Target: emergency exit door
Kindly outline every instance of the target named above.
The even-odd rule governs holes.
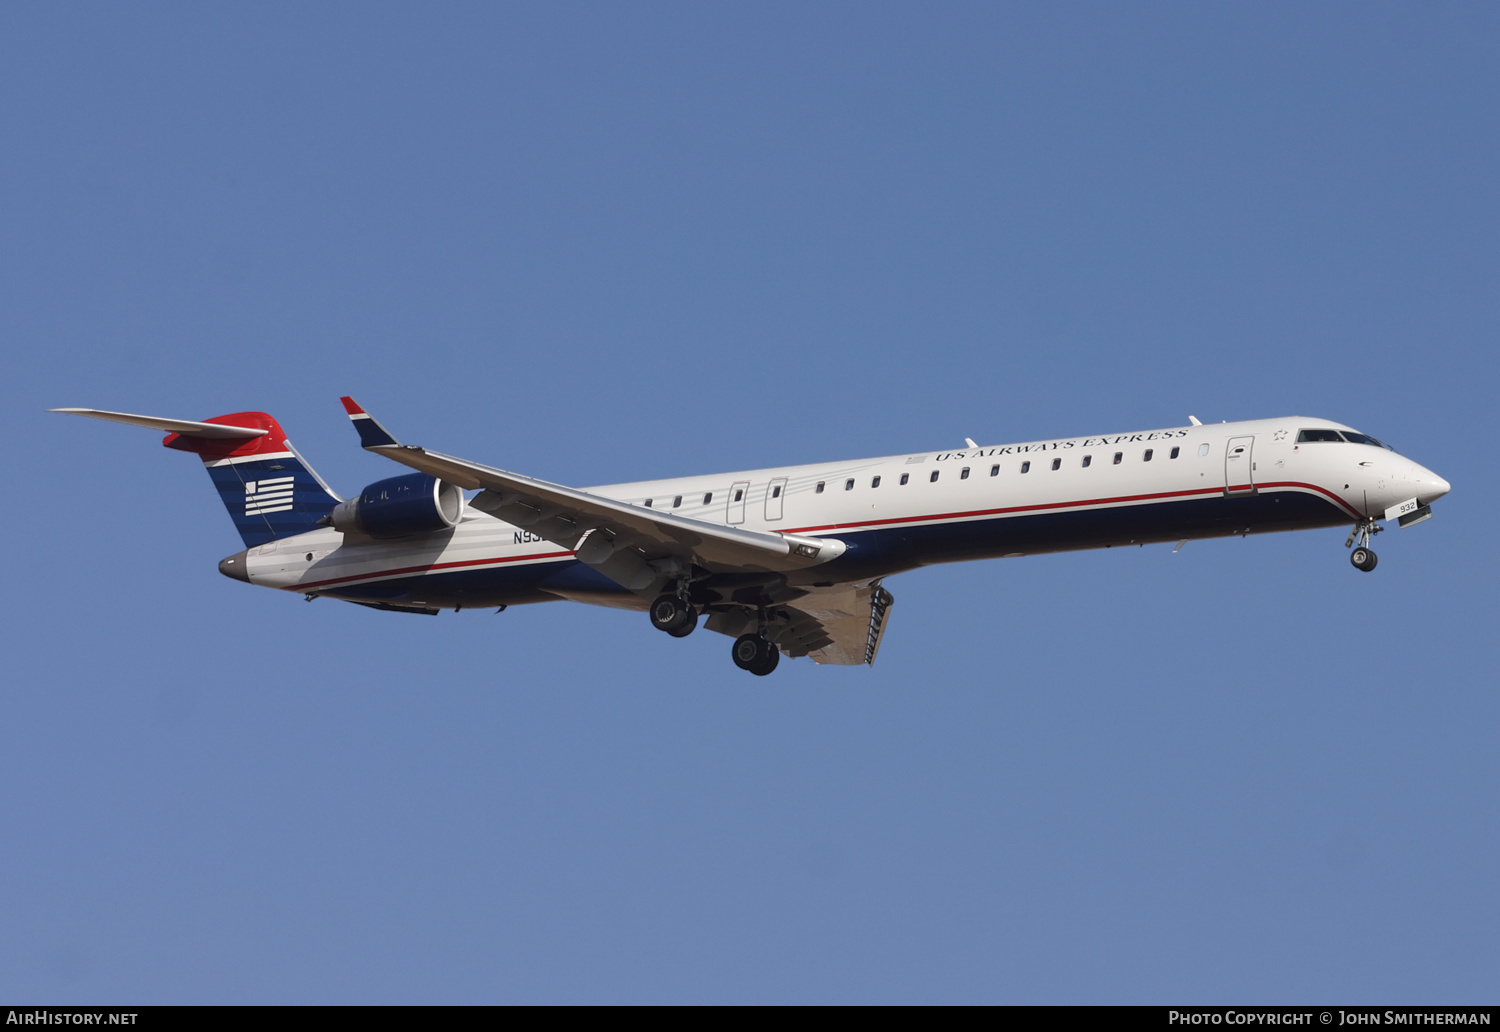
[[[738,525],[744,523],[746,508],[746,499],[750,486],[749,482],[734,482],[728,495],[726,520],[729,525]]]
[[[765,520],[774,521],[782,519],[784,502],[784,496],[788,478],[777,478],[770,481],[767,492],[765,504]]]

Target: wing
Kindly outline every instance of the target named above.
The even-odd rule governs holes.
[[[844,554],[845,543],[833,538],[745,530],[637,506],[400,443],[347,396],[343,402],[366,449],[462,488],[481,490],[469,505],[575,552],[578,558],[632,591],[643,590],[663,576],[682,576],[690,563],[714,573],[780,573],[819,565]]]
[[[765,634],[788,657],[811,656],[816,663],[844,665],[874,664],[894,600],[890,593],[875,581],[861,585],[846,584],[826,589],[814,589],[790,605],[777,605],[769,611]],[[756,617],[745,610],[717,610],[704,625],[708,629],[732,636],[753,632],[757,627]]]

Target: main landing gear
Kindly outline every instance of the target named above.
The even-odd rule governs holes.
[[[1378,561],[1377,554],[1368,546],[1374,535],[1382,530],[1373,517],[1369,517],[1356,523],[1344,547],[1355,546],[1350,556],[1351,565],[1364,572],[1374,571]]]
[[[650,610],[650,618],[654,627],[678,638],[685,637],[697,627],[698,613],[690,600],[684,596],[669,594],[662,594],[652,604]]]
[[[758,634],[745,634],[736,639],[732,647],[733,662],[740,668],[759,676],[769,675],[778,665],[780,656],[779,649],[771,642]]]
[[[732,645],[732,658],[737,667],[759,676],[768,675],[778,666],[781,651],[765,635],[766,615],[763,608],[758,617],[759,632],[740,635]],[[686,637],[696,628],[699,616],[697,608],[687,595],[668,592],[657,597],[650,606],[649,615],[653,626],[675,637]]]

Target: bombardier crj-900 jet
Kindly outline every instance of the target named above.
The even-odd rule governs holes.
[[[363,447],[417,471],[372,483],[347,501],[337,496],[296,452],[273,416],[249,411],[194,422],[80,408],[54,410],[168,431],[164,446],[200,455],[247,548],[219,562],[221,573],[247,583],[408,614],[564,600],[646,611],[656,629],[683,638],[699,624],[733,638],[734,664],[759,676],[772,672],[782,655],[848,665],[874,663],[894,601],[881,582],[893,574],[929,564],[1304,529],[1350,525],[1351,563],[1364,572],[1377,565],[1370,543],[1382,519],[1407,527],[1431,517],[1430,503],[1449,492],[1447,481],[1361,432],[1326,420],[1296,417],[1150,431],[949,450],[575,489],[403,444],[347,396],[343,400]]]

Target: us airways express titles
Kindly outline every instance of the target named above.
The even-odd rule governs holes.
[[[769,674],[783,655],[836,664],[873,664],[894,602],[882,581],[901,571],[936,563],[1349,525],[1350,562],[1366,573],[1377,565],[1370,543],[1384,519],[1405,528],[1424,521],[1450,486],[1443,478],[1368,436],[1330,420],[1296,417],[1189,427],[942,451],[574,489],[401,443],[347,396],[343,403],[364,447],[416,471],[370,484],[349,500],[338,497],[293,448],[276,419],[262,412],[242,412],[197,422],[76,408],[54,410],[167,431],[164,446],[199,455],[247,547],[219,563],[221,573],[247,583],[414,615],[560,600],[647,611],[654,628],[682,638],[699,626],[731,637],[733,663],[757,675]]]

